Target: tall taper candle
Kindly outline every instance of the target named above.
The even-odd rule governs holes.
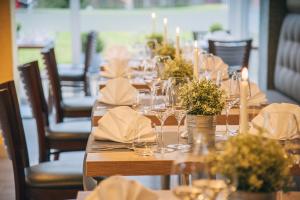
[[[180,56],[180,28],[178,27],[176,27],[176,57],[179,58]]]
[[[199,52],[198,48],[198,44],[197,40],[195,41],[194,42],[194,61],[193,74],[195,79],[197,80],[199,79],[198,68],[198,64],[199,60],[197,59],[199,59],[198,50]]]
[[[166,18],[163,19],[164,27],[164,36],[163,40],[164,42],[164,46],[166,46],[168,42],[167,33],[167,29],[168,19]]]
[[[247,68],[243,68],[242,71],[242,80],[240,86],[240,133],[247,133],[248,131],[248,107],[247,103],[248,93],[248,72]]]
[[[156,31],[156,13],[154,12],[153,11],[151,15],[152,19],[152,33],[154,34]]]

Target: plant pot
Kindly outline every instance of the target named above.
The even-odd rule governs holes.
[[[276,200],[276,193],[274,192],[266,193],[248,192],[242,191],[238,191],[233,193],[229,196],[229,200]]]
[[[188,139],[188,143],[193,144],[195,140],[196,139],[200,136],[198,135],[204,136],[204,139],[206,139],[207,144],[212,145],[214,145],[215,132],[216,128],[216,116],[195,115],[190,115],[188,114],[186,118],[187,122]]]

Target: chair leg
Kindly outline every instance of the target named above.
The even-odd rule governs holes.
[[[53,157],[53,159],[56,160],[54,161],[59,160],[60,152],[58,151],[56,151],[52,153]]]
[[[166,190],[170,189],[170,175],[164,175],[166,176],[161,176],[161,188],[164,190]]]

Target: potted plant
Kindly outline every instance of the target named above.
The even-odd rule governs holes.
[[[154,45],[161,45],[162,43],[163,38],[162,34],[157,33],[153,33],[151,34],[146,36],[147,42],[147,44],[150,49],[154,49],[157,47]]]
[[[167,79],[171,77],[175,77],[186,78],[192,79],[193,75],[193,65],[191,61],[186,60],[182,58],[176,58],[173,60],[170,59],[165,62],[163,71],[162,76],[163,79]]]
[[[176,58],[175,57],[176,50],[175,49],[172,45],[168,44],[166,45],[161,45],[155,50],[155,54],[161,56],[168,56],[172,59]]]
[[[214,136],[216,125],[216,115],[220,114],[223,109],[225,105],[225,100],[224,91],[219,88],[215,83],[210,80],[203,79],[199,81],[195,80],[188,83],[181,87],[179,91],[179,97],[183,106],[187,111],[187,118],[188,140],[189,143],[193,143],[193,140],[196,139],[198,134],[203,134],[207,139],[208,144],[214,141]]]
[[[233,193],[230,199],[235,200],[246,200],[250,199],[261,200],[269,200],[276,199],[275,192],[281,190],[290,183],[290,179],[289,174],[292,161],[287,155],[284,149],[277,141],[266,138],[259,135],[255,135],[244,133],[230,138],[224,145],[223,151],[216,153],[212,153],[210,157],[213,162],[211,169],[213,173],[219,173],[231,180],[236,182],[236,186],[237,192]]]

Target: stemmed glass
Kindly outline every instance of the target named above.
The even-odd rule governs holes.
[[[157,77],[157,72],[155,64],[155,60],[153,59],[149,59],[151,60],[146,60],[143,62],[143,66],[144,70],[143,77],[144,81],[150,90],[151,100],[151,106],[152,108],[154,96],[157,88],[156,86],[159,81],[159,79]]]
[[[174,186],[172,190],[175,196],[183,200],[189,199],[187,200],[214,200],[218,199],[223,200],[227,199],[228,195],[233,191],[236,186],[236,181],[231,181],[223,177],[216,178],[215,174],[212,174],[210,168],[210,164],[207,162],[208,160],[209,153],[212,153],[208,143],[204,135],[198,134],[195,140],[193,151],[191,154],[184,154],[178,151],[178,156],[174,161],[172,169],[174,174],[178,174],[178,178],[176,182],[173,182]]]
[[[167,93],[169,97],[169,102],[172,108],[175,117],[177,121],[177,144],[171,144],[167,146],[173,148],[184,151],[186,151],[190,150],[191,145],[185,144],[181,144],[180,141],[180,126],[183,119],[186,115],[186,111],[182,106],[179,96],[179,92],[181,87],[185,84],[189,82],[189,79],[186,77],[170,77],[168,80],[167,89]]]
[[[236,130],[229,130],[228,116],[231,109],[231,108],[239,102],[240,84],[239,78],[237,74],[235,73],[233,73],[233,74],[229,80],[229,85],[226,87],[228,87],[226,99],[225,111],[226,119],[226,133],[227,135],[236,133]]]
[[[165,121],[171,114],[172,116],[172,110],[169,106],[169,101],[165,91],[166,91],[166,85],[165,81],[160,81],[156,86],[155,92],[155,96],[152,108],[150,112],[155,115],[160,122],[160,128],[159,139],[161,144],[157,151],[158,152],[164,154],[162,153],[167,153],[175,151],[175,149],[171,148],[165,146],[164,141],[165,143],[163,131]],[[159,95],[160,92],[163,95]]]

